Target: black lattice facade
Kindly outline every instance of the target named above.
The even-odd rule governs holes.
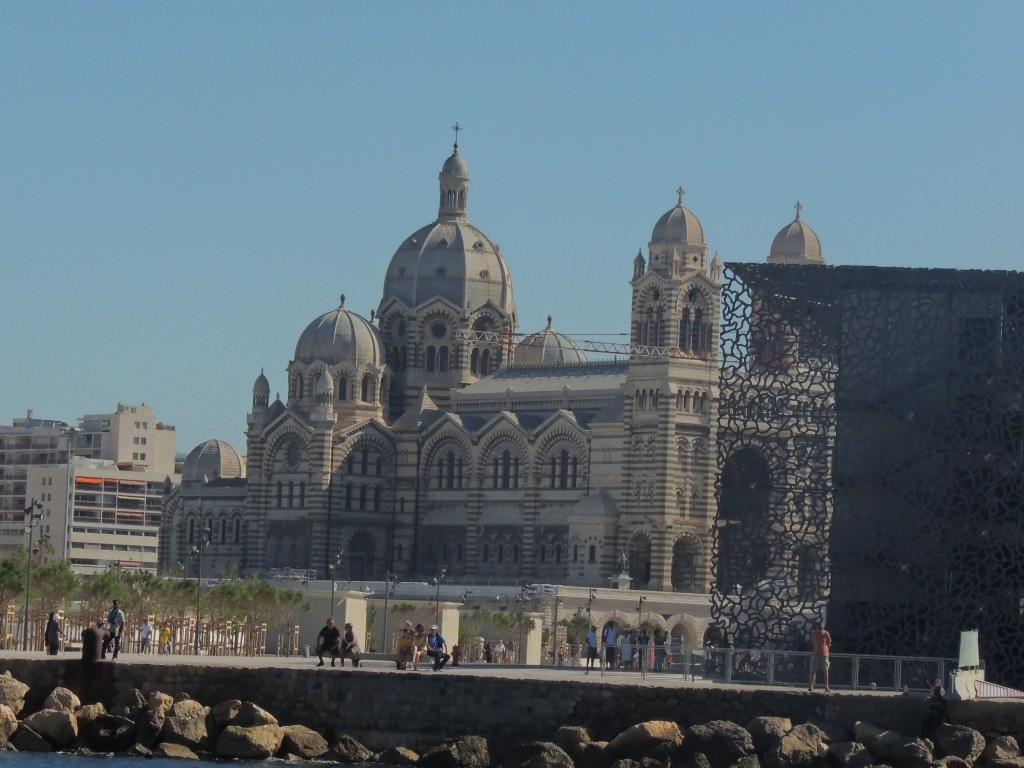
[[[730,264],[723,286],[717,492],[719,507],[713,539],[713,613],[735,646],[801,647],[814,617],[826,616],[838,650],[859,653],[955,656],[960,629],[978,626],[991,680],[1020,685],[1024,680],[1022,557],[1024,472],[1024,275],[1004,272]]]

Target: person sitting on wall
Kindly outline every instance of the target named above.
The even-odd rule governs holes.
[[[344,662],[346,658],[351,658],[353,663],[353,667],[358,667],[361,655],[359,646],[353,631],[353,627],[351,623],[346,623],[344,626],[345,631],[342,637],[341,646],[341,666],[344,667]]]
[[[341,633],[335,625],[333,618],[328,617],[326,621],[325,625],[320,631],[317,637],[316,646],[316,652],[319,660],[316,666],[320,667],[324,666],[323,654],[328,653],[331,655],[331,667],[335,666],[335,661],[341,654]]]
[[[428,633],[427,640],[427,654],[433,661],[433,671],[440,671],[451,658],[447,651],[446,641],[440,633],[436,625],[432,625]]]
[[[398,669],[403,670],[407,669],[409,664],[413,663],[415,651],[415,634],[412,623],[407,620],[397,640],[396,647],[396,665]]]
[[[415,626],[414,645],[413,670],[417,671],[419,662],[423,657],[427,655],[428,639],[426,629],[423,624],[419,623]]]

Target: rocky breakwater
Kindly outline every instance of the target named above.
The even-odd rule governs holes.
[[[57,686],[44,697],[38,690],[30,699],[43,702],[36,712],[24,713],[29,687],[6,672],[0,676],[0,749],[31,751],[84,751],[196,759],[202,757],[253,759],[271,758],[327,760],[333,762],[423,766],[427,768],[663,768],[864,768],[883,765],[895,768],[1024,768],[1017,734],[980,731],[962,724],[941,724],[927,739],[857,720],[850,729],[831,720],[796,722],[785,716],[754,716],[743,725],[723,719],[683,725],[675,720],[650,720],[622,728],[606,741],[599,738],[592,729],[581,725],[557,726],[547,739],[523,741],[509,735],[448,738],[439,730],[437,744],[418,750],[393,745],[378,752],[347,735],[320,732],[301,724],[282,725],[272,713],[255,703],[232,699],[208,706],[185,694],[123,689],[112,702],[83,704],[72,690]]]

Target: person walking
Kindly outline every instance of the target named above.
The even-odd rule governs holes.
[[[608,670],[613,670],[615,667],[617,644],[617,634],[614,623],[610,623],[605,628],[603,632],[603,639],[605,650],[605,663]]]
[[[105,659],[107,651],[111,644],[113,645],[112,659],[117,659],[120,649],[122,635],[125,623],[125,616],[122,610],[120,609],[118,600],[112,600],[112,607],[107,616],[107,634],[102,646],[101,653],[101,659]]]
[[[341,633],[335,625],[333,618],[327,618],[325,625],[318,634],[316,644],[316,653],[319,660],[316,666],[320,667],[324,666],[323,655],[328,652],[331,656],[331,666],[334,667],[336,660],[341,654]]]
[[[832,691],[829,684],[830,652],[832,641],[831,635],[820,620],[815,622],[810,638],[811,644],[811,649],[809,691],[813,691],[816,679],[817,672],[821,671],[826,693]]]
[[[598,658],[598,649],[597,628],[593,624],[586,636],[587,652],[587,662],[585,674],[589,674],[589,672],[593,667]]]
[[[447,652],[447,648],[445,640],[439,631],[437,625],[432,625],[427,636],[427,654],[433,661],[433,671],[440,671],[451,658]]]
[[[140,643],[140,654],[152,653],[152,641],[154,630],[147,617],[139,629]]]
[[[57,655],[59,650],[60,640],[63,636],[63,632],[60,628],[56,612],[51,612],[45,628],[45,642],[48,655]]]
[[[162,654],[167,655],[171,655],[171,631],[169,626],[165,624],[160,630],[159,641],[160,646],[159,651]]]

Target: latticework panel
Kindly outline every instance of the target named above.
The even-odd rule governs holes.
[[[1024,680],[1024,587],[1022,583],[1024,466],[1024,276],[1014,273],[859,268],[788,267],[734,264],[723,294],[722,403],[719,427],[719,514],[713,566],[720,576],[712,600],[718,623],[741,637],[778,642],[784,637],[798,645],[806,636],[805,619],[825,608],[837,650],[865,653],[955,656],[960,629],[978,627],[991,680],[1019,686]],[[749,404],[763,402],[765,392],[803,404],[798,416],[770,421]],[[792,554],[800,541],[804,552],[820,552],[814,594],[798,590],[804,560]],[[757,567],[752,575],[735,564],[746,558]],[[812,445],[805,460],[797,450],[801,443]],[[738,567],[741,578],[728,587]]]

